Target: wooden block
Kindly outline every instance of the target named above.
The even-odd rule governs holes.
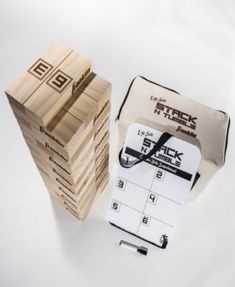
[[[105,168],[100,175],[99,178],[96,179],[97,191],[98,193],[102,192],[108,182],[109,178],[109,172],[107,168]]]
[[[105,146],[99,155],[96,159],[95,162],[97,168],[101,163],[105,157],[109,155],[109,144],[106,144]]]
[[[21,104],[20,107],[26,102],[39,87],[39,86],[51,76],[64,60],[72,53],[72,49],[63,45],[57,43],[53,43],[46,51],[44,51],[41,55],[28,70],[18,77],[18,79],[7,88],[6,91],[8,98],[16,104]]]
[[[79,178],[75,184],[72,183],[63,176],[58,168],[51,168],[50,164],[44,160],[43,155],[42,157],[42,152],[39,150],[34,146],[26,139],[27,142],[30,149],[30,151],[37,165],[40,165],[40,167],[48,176],[54,183],[55,185],[60,186],[67,190],[67,191],[72,193],[74,195],[79,194],[82,190],[90,174],[92,174],[93,170],[95,170],[95,159],[93,154],[91,158],[88,162],[87,160],[87,165],[85,166],[86,163],[84,163],[80,170],[80,174]]]
[[[14,83],[7,89],[6,93],[31,154],[46,186],[51,196],[59,202],[71,213],[79,219],[85,218],[97,194],[103,190],[108,180],[109,123],[111,84],[91,71],[91,61],[75,52],[71,49],[55,43]]]
[[[88,58],[81,56],[76,52],[72,52],[51,76],[47,81],[42,84],[24,104],[25,107],[27,108],[26,113],[28,113],[39,123],[43,126],[47,126],[51,120],[63,106],[67,100],[71,97],[72,91],[73,83],[80,82],[91,69],[91,62]]]
[[[73,183],[73,190],[79,188],[79,187],[76,182],[81,179],[81,177],[86,167],[87,162],[91,165],[92,162],[95,162],[94,154],[93,152],[94,148],[92,146],[89,150],[84,149],[82,154],[80,154],[81,158],[79,162],[77,174],[74,175],[74,176],[70,173],[62,166],[58,162],[58,157],[57,159],[53,159],[47,154],[44,151],[46,148],[36,141],[31,138],[28,138],[26,135],[25,139],[30,149],[30,152],[37,156],[44,164],[46,169],[47,168],[48,168],[47,172],[52,176],[56,177],[57,176],[59,177],[62,182],[67,182],[64,184],[68,184],[72,185]],[[86,148],[90,148],[88,144]],[[92,145],[92,140],[91,143]],[[35,161],[35,156],[34,159]]]
[[[107,117],[103,123],[101,125],[95,134],[95,144],[99,144],[103,137],[109,129],[109,117]]]
[[[101,108],[107,100],[110,100],[111,91],[112,87],[110,83],[104,79],[98,76],[93,72],[91,72],[85,80],[79,85],[78,89],[83,92],[85,93],[95,100],[98,104],[98,108]]]
[[[48,124],[51,120],[63,106],[67,100],[72,96],[73,83],[80,83],[90,71],[91,67],[91,61],[87,58],[82,56],[68,48],[57,45],[54,46],[55,54],[53,48],[49,49],[40,59],[35,62],[23,76],[9,87],[6,91],[6,93],[10,101],[22,104],[20,108],[30,117],[44,127]],[[55,58],[56,66],[52,60],[50,63],[46,60],[52,57],[53,54]],[[58,53],[60,53],[60,57],[58,57]]]
[[[51,196],[58,202],[64,206],[71,214],[80,220],[84,220],[86,217],[98,193],[102,191],[107,183],[108,181],[108,176],[104,177],[98,189],[96,189],[96,187],[94,183],[93,183],[89,186],[90,190],[91,191],[85,194],[87,195],[84,199],[82,203],[79,207],[75,204],[71,198],[70,197],[70,201],[66,198],[63,196],[58,195],[58,193],[56,193],[51,185],[47,183],[46,184],[47,187],[50,191]]]
[[[100,107],[102,108],[100,109],[95,117],[94,122],[94,126],[95,130],[98,130],[100,126],[104,121],[108,116],[109,118],[110,110],[111,106],[110,101],[106,101],[108,102],[105,102],[104,106]]]
[[[40,125],[34,121],[30,118],[23,112],[17,107],[13,104],[12,106],[11,104],[11,107],[15,116],[18,122],[18,119],[23,121],[29,125],[29,126],[34,128],[38,130],[40,130]]]
[[[47,181],[47,183],[50,183],[50,189],[53,189],[53,193],[54,192],[59,196],[63,198],[68,204],[69,202],[69,206],[73,205],[77,210],[78,211],[86,199],[88,195],[88,193],[94,192],[94,190],[90,188],[91,186],[95,181],[94,172],[90,171],[89,169],[89,174],[86,179],[82,184],[80,188],[80,192],[76,195],[74,195],[72,191],[59,181],[58,182],[54,179],[51,178],[45,171],[41,165],[39,160],[35,157],[35,162],[38,167],[43,179]],[[94,171],[94,166],[93,169]]]
[[[88,154],[86,160],[87,164],[85,164],[85,163],[80,166],[79,170],[76,174],[72,175],[70,173],[70,175],[65,172],[61,168],[54,165],[52,169],[52,171],[61,177],[66,181],[71,183],[75,186],[77,186],[78,182],[80,182],[83,176],[86,171],[88,166],[91,165],[94,160],[94,156],[90,153],[88,151]]]
[[[109,132],[107,131],[102,138],[99,143],[95,145],[95,150],[96,154],[99,154],[102,150],[104,146],[108,143],[109,139]]]
[[[88,164],[90,164],[84,171],[76,185],[70,185],[62,178],[58,176],[56,176],[54,177],[56,185],[58,186],[62,186],[74,199],[77,199],[79,194],[80,194],[85,187],[89,178],[90,178],[93,173],[95,169],[95,165],[94,160]]]
[[[41,158],[45,160],[47,165],[51,166],[52,164],[52,169],[58,170],[58,174],[62,172],[62,176],[73,178],[72,176],[73,174],[69,168],[69,166],[64,166],[60,159],[61,158],[56,155],[52,155],[47,153],[48,152],[46,147],[40,143],[36,141],[32,142],[32,137],[31,140],[31,144],[30,142],[31,149],[37,149],[40,154]],[[86,145],[86,146],[80,154],[78,162],[78,165],[76,166],[76,170],[79,170],[82,164],[82,163],[86,160],[82,158],[87,156],[87,148],[88,150],[89,148],[89,144]],[[103,147],[102,145],[97,153],[97,158],[102,153],[108,152],[108,148],[105,152]],[[92,151],[92,149],[88,154],[90,154],[91,156]],[[99,161],[97,161],[96,164],[99,165]],[[64,175],[63,173],[66,169],[66,173]],[[106,144],[105,140],[103,144]],[[91,140],[91,144],[92,146],[92,142]]]
[[[96,187],[95,182],[96,184],[94,173],[90,175],[87,181],[85,186],[84,186],[79,194],[75,196],[62,187],[61,189],[61,187],[56,190],[56,193],[61,197],[68,203],[70,207],[75,208],[78,213],[91,193],[95,193],[96,191]]]
[[[97,192],[99,193],[103,192],[103,191],[105,188],[109,180],[109,176],[108,171],[103,177],[99,184],[97,186]]]
[[[59,152],[58,152],[54,149],[44,140],[40,137],[39,131],[36,130],[30,127],[24,120],[18,118],[18,122],[24,135],[25,136],[29,138],[34,138],[34,142],[32,144],[39,146],[37,147],[41,149],[42,155],[43,157],[49,159],[56,165],[60,167],[68,173],[66,174],[75,175],[76,175],[77,170],[79,169],[84,160],[84,156],[86,156],[86,153],[91,146],[93,142],[93,133],[92,133],[85,138],[86,141],[79,146],[76,159],[74,159],[74,163],[70,165],[63,155],[61,155],[61,151]],[[90,154],[93,151],[89,151]]]
[[[82,134],[82,136],[75,138],[75,135],[79,128],[81,122],[74,117],[67,113],[62,109],[51,122],[49,126],[49,130],[41,128],[38,124],[31,120],[27,120],[26,116],[18,110],[14,110],[17,118],[28,122],[33,127],[31,128],[34,132],[37,140],[49,147],[62,157],[64,159],[69,162],[73,162],[73,156],[70,161],[68,152],[67,154],[63,147],[70,141],[73,136],[76,144],[76,150],[80,142],[86,140],[87,134],[89,132],[91,132],[92,126],[91,120],[86,130]],[[94,129],[98,129],[98,133],[100,128],[98,125],[102,124],[104,117],[108,115],[110,110],[110,104],[106,103],[106,105],[102,108],[102,112],[99,116],[98,121],[96,121],[96,126],[94,126]],[[33,128],[40,129],[40,133],[36,132]],[[79,152],[78,150],[75,151]]]
[[[105,170],[101,177],[101,179],[98,186],[96,186],[96,191],[94,193],[90,194],[90,196],[84,204],[83,208],[80,209],[79,216],[80,220],[84,220],[86,217],[97,196],[99,193],[103,191],[108,182],[108,174],[107,170],[105,174]]]
[[[105,168],[108,169],[108,167],[109,155],[107,154],[103,160],[96,168],[96,178],[99,178],[100,175]]]

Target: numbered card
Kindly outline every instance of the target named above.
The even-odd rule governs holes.
[[[108,211],[108,221],[114,225],[154,244],[164,249],[171,241],[177,225],[182,215],[183,210],[186,203],[200,163],[201,155],[199,148],[187,142],[172,136],[158,151],[149,158],[129,168],[119,167],[113,183],[112,191],[112,195]],[[122,160],[126,163],[135,161],[151,151],[162,134],[162,132],[138,123],[134,123],[129,126],[121,156]]]

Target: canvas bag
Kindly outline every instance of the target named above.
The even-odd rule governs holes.
[[[181,95],[174,91],[151,81],[138,75],[132,82],[128,90],[117,116],[118,134],[119,137],[117,151],[117,156],[119,156],[124,142],[128,126],[134,122],[138,122],[159,130],[196,145],[200,148],[202,157],[198,171],[191,192],[191,198],[195,198],[202,192],[209,180],[213,177],[217,170],[224,165],[227,146],[230,121],[229,116],[224,112],[213,109]],[[120,157],[116,157],[118,162],[121,166]]]

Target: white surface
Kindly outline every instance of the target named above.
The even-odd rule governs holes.
[[[151,157],[149,163],[143,162],[135,165],[130,168],[125,168],[119,165],[117,173],[113,173],[112,192],[111,198],[108,207],[108,221],[159,246],[163,246],[163,235],[167,236],[168,249],[173,241],[174,235],[181,218],[189,197],[191,188],[201,159],[201,153],[198,147],[175,137],[171,137],[164,145],[172,150],[181,154],[180,159],[168,156],[161,150]],[[163,133],[157,130],[136,122],[129,125],[124,143],[121,157],[122,157],[124,164],[132,164],[138,160],[125,150],[128,148],[143,154],[142,148],[147,149],[143,152],[147,155],[154,146],[153,142],[157,143]],[[181,171],[192,177],[190,179],[185,178],[176,171]],[[166,158],[172,160],[171,163],[157,156],[166,155]],[[170,173],[166,166],[175,172]],[[145,139],[148,139],[149,146],[146,144]],[[151,201],[151,196],[155,197]],[[120,181],[123,185],[119,186]]]
[[[233,0],[157,1],[99,1],[83,0],[51,1],[47,0],[33,1],[7,0],[0,3],[0,32],[1,40],[0,49],[1,71],[0,84],[2,95],[0,99],[0,126],[1,136],[0,157],[1,161],[0,240],[0,285],[4,287],[9,286],[82,286],[129,286],[186,286],[235,286],[235,184],[234,180],[235,162],[235,132],[233,124],[235,119],[235,4]],[[185,216],[178,229],[176,239],[170,249],[164,251],[143,242],[108,225],[105,221],[105,215],[110,194],[110,189],[101,195],[85,223],[81,224],[70,216],[64,209],[51,202],[27,149],[3,92],[4,88],[21,72],[26,69],[42,50],[54,40],[58,40],[68,44],[94,60],[94,71],[113,82],[112,118],[116,113],[132,78],[139,74],[176,90],[183,94],[217,109],[224,110],[230,114],[232,122],[226,165],[211,182],[199,200],[188,205]],[[122,239],[149,247],[148,257],[119,248],[118,243]],[[112,152],[115,142],[114,132],[112,128]]]

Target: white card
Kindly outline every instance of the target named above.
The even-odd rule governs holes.
[[[143,162],[138,163],[130,168],[126,168],[119,166],[112,188],[112,195],[108,211],[108,221],[118,227],[152,243],[162,248],[172,241],[173,234],[179,221],[188,198],[197,171],[200,163],[201,155],[199,148],[189,143],[172,136],[151,158]],[[151,150],[162,134],[162,132],[138,123],[133,123],[128,129],[121,157],[126,162],[130,162],[138,159],[143,154],[147,154]]]

